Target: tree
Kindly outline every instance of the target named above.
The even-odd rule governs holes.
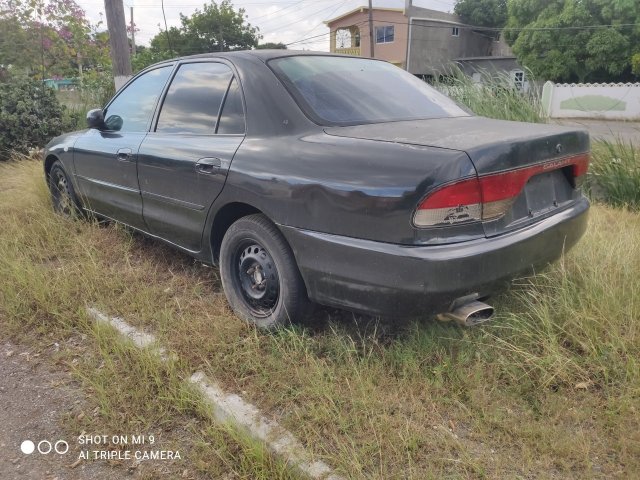
[[[636,75],[636,76],[640,76],[640,53],[637,53],[632,56],[632,73]]]
[[[267,42],[267,43],[257,45],[255,49],[287,49],[287,45],[280,42],[280,43],[271,42]]]
[[[458,0],[455,5],[454,12],[461,17],[464,22],[470,25],[483,27],[496,28],[501,28],[507,23],[507,0]]]
[[[188,17],[181,14],[181,28],[171,27],[168,32],[161,32],[154,37],[151,42],[151,51],[156,54],[163,54],[160,52],[170,52],[176,55],[187,55],[217,51],[229,51],[247,49],[256,47],[260,38],[257,28],[246,22],[245,10],[241,8],[236,11],[230,0],[223,0],[219,3],[213,2],[204,5],[203,10],[197,9],[194,14]]]
[[[84,12],[74,0],[0,0],[0,64],[6,69],[16,69],[37,77],[44,75],[49,77],[62,76],[74,76],[80,74],[82,66],[90,66],[92,62],[104,58],[101,51],[102,45],[95,39],[96,27],[87,20]]]
[[[539,78],[557,81],[617,81],[630,79],[632,55],[640,42],[640,4],[635,0],[548,0],[543,2],[538,0],[509,0],[508,5],[508,20],[504,30],[505,38],[512,47],[520,63],[526,66]]]
[[[137,46],[137,53],[131,58],[133,71],[135,73],[155,63],[172,58],[176,55],[166,50],[158,50],[140,45],[142,46]]]

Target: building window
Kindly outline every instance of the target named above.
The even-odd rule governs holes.
[[[387,43],[392,43],[394,40],[394,26],[381,26],[375,28],[376,34],[376,43],[380,44]]]
[[[512,77],[515,87],[519,90],[523,90],[523,89],[525,85],[525,75],[523,71],[519,70],[515,70],[513,71],[512,72]]]
[[[351,45],[352,37],[350,31],[347,29],[338,29],[336,32],[336,46],[341,49],[346,48],[350,48],[353,46]]]
[[[459,36],[459,27],[452,27],[452,31],[451,35],[457,37]]]

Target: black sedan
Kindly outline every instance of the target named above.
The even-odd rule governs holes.
[[[131,79],[102,110],[88,112],[88,129],[54,138],[45,149],[44,167],[55,210],[62,213],[87,212],[119,222],[172,245],[203,262],[219,266],[226,297],[238,316],[262,328],[271,328],[301,317],[312,302],[374,315],[397,317],[441,313],[468,323],[488,318],[493,309],[480,302],[520,273],[554,260],[579,240],[586,228],[588,203],[579,188],[589,163],[589,136],[584,132],[556,126],[491,120],[473,115],[414,76],[383,61],[318,53],[264,50],[192,56],[155,64]]]

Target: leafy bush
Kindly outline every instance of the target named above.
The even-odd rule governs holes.
[[[106,104],[113,96],[115,92],[114,80],[111,71],[98,72],[96,71],[90,71],[85,74],[81,82],[80,94],[83,105],[85,109],[84,113],[90,109],[97,108],[103,108]]]
[[[539,123],[544,123],[545,119],[541,115],[540,93],[534,89],[528,92],[524,92],[516,88],[512,79],[508,74],[481,72],[481,83],[475,83],[473,79],[460,70],[456,65],[450,69],[449,75],[442,80],[436,82],[434,86],[454,100],[467,107],[477,115],[498,119]]]
[[[56,98],[53,90],[45,87],[41,83],[25,78],[14,78],[9,82],[0,84],[0,158],[5,157],[13,153],[27,153],[30,149],[43,146],[52,138],[71,128],[75,120],[66,114],[65,108],[60,104]]]
[[[640,209],[640,150],[631,142],[626,142],[619,138],[613,141],[603,140],[594,143],[592,150],[592,162],[588,176],[587,188],[592,198],[603,201],[615,206],[626,206],[636,210]]]

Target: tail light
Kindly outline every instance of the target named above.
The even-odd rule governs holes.
[[[541,173],[563,168],[568,168],[575,187],[579,186],[588,170],[589,160],[589,154],[582,154],[519,169],[462,180],[439,188],[428,195],[419,205],[414,215],[414,225],[418,227],[425,227],[447,225],[481,221],[495,220],[505,215],[530,178]]]

